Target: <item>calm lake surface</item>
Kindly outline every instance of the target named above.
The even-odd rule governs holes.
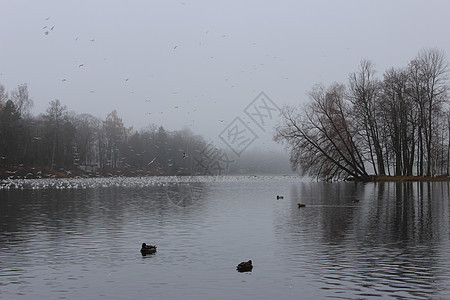
[[[153,299],[337,299],[386,298],[411,299],[450,298],[450,228],[449,183],[323,183],[295,177],[267,177],[129,178],[13,181],[0,190],[0,299],[137,299],[143,297]],[[143,242],[158,245],[157,254],[142,257],[139,250]],[[251,259],[254,266],[253,272],[237,273],[236,264]],[[299,208],[297,203],[305,203],[307,207]],[[277,200],[276,195],[283,195],[284,199]]]

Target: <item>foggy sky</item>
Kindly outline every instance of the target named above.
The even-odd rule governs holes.
[[[423,48],[437,47],[450,55],[450,3],[446,1],[205,1],[178,0],[174,1],[48,1],[0,0],[0,82],[10,91],[22,83],[27,83],[34,105],[32,113],[36,115],[45,111],[50,101],[58,99],[72,111],[91,114],[102,119],[115,108],[126,125],[139,129],[153,123],[174,130],[187,126],[196,133],[204,135],[207,139],[219,141],[218,136],[229,122],[238,117],[248,123],[258,136],[257,147],[272,144],[270,130],[263,132],[248,119],[243,110],[260,92],[264,92],[279,106],[301,103],[307,99],[307,93],[318,81],[327,85],[336,81],[346,83],[349,73],[356,71],[361,58],[374,61],[379,78],[388,67],[404,67]]]

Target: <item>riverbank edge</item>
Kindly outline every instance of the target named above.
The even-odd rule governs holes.
[[[404,176],[382,175],[370,175],[370,180],[366,181],[369,182],[445,182],[449,182],[450,180],[450,176],[446,175],[434,176]],[[347,178],[346,181],[363,181],[358,179],[352,178]]]

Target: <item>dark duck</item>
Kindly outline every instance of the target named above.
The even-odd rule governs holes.
[[[157,249],[156,245],[146,245],[146,243],[143,243],[140,251],[143,256],[147,255],[148,254],[152,254],[156,252],[156,247]]]
[[[250,260],[246,262],[242,262],[237,265],[236,269],[240,272],[248,272],[252,271],[253,267],[252,265],[252,261]]]

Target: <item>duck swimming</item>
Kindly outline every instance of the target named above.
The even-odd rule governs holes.
[[[143,242],[142,247],[140,251],[143,256],[145,256],[147,254],[154,254],[156,251],[156,247],[157,249],[156,245],[146,245],[146,243],[144,243]]]
[[[302,203],[298,203],[298,207],[301,208],[306,206],[306,205]]]
[[[251,272],[253,268],[251,259],[247,262],[243,262],[239,263],[236,269],[240,272]]]
[[[279,195],[277,195],[277,200],[282,199],[284,199],[284,197]]]

